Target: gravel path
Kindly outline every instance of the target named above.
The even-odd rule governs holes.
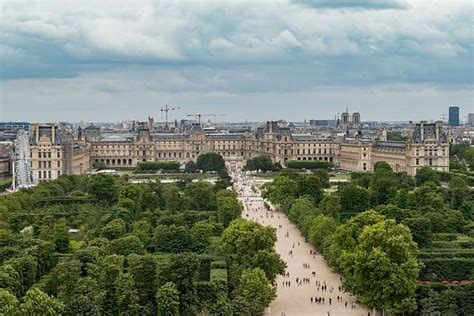
[[[295,225],[291,223],[283,213],[272,211],[266,211],[263,205],[263,198],[257,193],[251,192],[252,181],[241,175],[235,175],[236,187],[244,207],[242,217],[249,220],[253,220],[261,224],[274,227],[277,231],[276,249],[288,266],[287,271],[289,277],[279,276],[277,280],[277,297],[268,308],[265,315],[289,316],[320,315],[332,316],[341,315],[371,315],[372,313],[356,304],[354,297],[342,291],[342,285],[339,274],[332,272],[322,257],[303,237]],[[299,286],[296,279],[308,279]],[[324,299],[324,303],[316,303],[315,298]],[[321,289],[325,283],[327,290]]]

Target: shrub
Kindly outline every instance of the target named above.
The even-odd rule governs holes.
[[[294,169],[326,169],[326,171],[329,167],[329,163],[327,161],[311,160],[304,160],[306,161],[300,160],[291,160],[285,162],[286,167]]]
[[[158,170],[179,170],[180,166],[180,163],[176,161],[170,161],[166,162],[140,162],[138,165],[137,170],[141,171]]]

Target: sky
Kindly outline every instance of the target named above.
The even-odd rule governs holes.
[[[474,110],[474,4],[469,0],[353,0],[163,1],[67,1],[46,1],[11,2],[0,0],[0,121],[23,120],[34,122],[79,121],[121,121],[131,119],[145,120],[150,114],[157,121],[163,120],[161,109],[165,104],[181,108],[169,114],[171,119],[183,118],[192,113],[211,113],[226,114],[225,121],[241,121],[330,119],[348,107],[350,112],[359,111],[363,120],[439,120],[450,105],[460,105],[462,118]]]

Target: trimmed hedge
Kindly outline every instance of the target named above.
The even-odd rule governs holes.
[[[290,160],[285,162],[285,166],[289,168],[296,169],[326,169],[326,171],[329,167],[329,163],[327,161],[313,160]]]
[[[179,170],[180,166],[180,163],[176,161],[170,161],[166,162],[142,162],[138,163],[137,170],[141,171],[158,170]]]
[[[215,261],[211,262],[211,269],[226,269],[227,267],[227,263],[225,261],[221,260],[219,261]]]
[[[222,289],[227,288],[227,283],[228,279],[227,270],[225,269],[211,269],[210,274],[210,281],[214,283],[220,288]]]
[[[437,281],[450,280],[469,280],[474,272],[474,258],[435,258],[433,259],[422,259],[424,266],[420,272],[420,279],[423,280]]]
[[[474,249],[461,249],[441,248],[435,248],[431,249],[423,249],[420,251],[419,258],[422,259],[445,258],[474,258]]]
[[[200,281],[196,283],[197,287],[197,293],[198,299],[201,305],[210,304],[214,303],[217,299],[219,291],[218,287],[213,283],[209,281]]]

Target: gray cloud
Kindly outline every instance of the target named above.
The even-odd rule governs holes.
[[[473,87],[472,5],[469,0],[443,1],[434,6],[430,1],[409,0],[405,1],[336,1],[276,0],[271,4],[242,2],[206,1],[193,2],[145,1],[37,1],[26,3],[5,2],[1,6],[0,35],[0,101],[2,116],[9,116],[27,100],[22,94],[40,95],[46,102],[44,106],[52,111],[61,107],[60,102],[75,104],[51,85],[59,84],[74,98],[82,98],[94,108],[106,107],[106,103],[120,104],[121,111],[129,111],[121,98],[132,95],[147,104],[146,96],[172,103],[174,99],[200,105],[252,103],[271,106],[268,97],[282,98],[280,94],[286,93],[303,105],[305,98],[315,98],[315,91],[333,91],[335,100],[340,100],[344,88],[361,97],[361,103],[366,103],[372,87],[383,86],[385,92],[389,87],[410,86],[414,96],[419,86],[439,92],[448,90],[451,97],[458,91],[461,95],[459,103],[466,102],[466,91]],[[328,103],[329,93],[319,101]],[[425,109],[429,108],[430,102],[426,100]],[[37,111],[32,104],[30,110]],[[139,91],[143,97],[135,95]]]
[[[407,9],[410,7],[406,1],[396,0],[293,0],[293,2],[317,9],[362,9],[375,10],[398,9]]]

